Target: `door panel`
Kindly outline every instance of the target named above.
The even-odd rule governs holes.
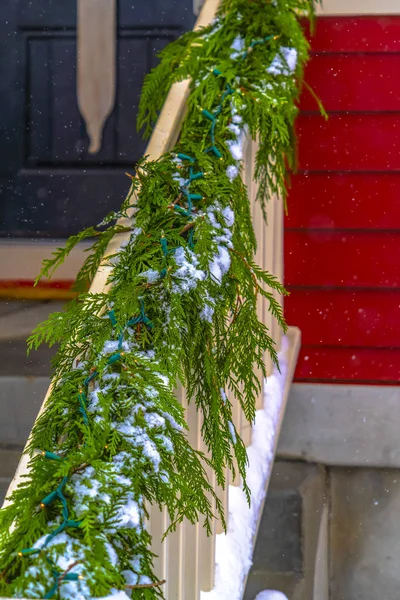
[[[89,141],[77,106],[76,77],[76,0],[1,0],[0,13],[0,236],[41,237],[64,237],[101,220],[105,213],[118,207],[127,191],[128,181],[124,174],[142,155],[146,144],[136,130],[136,114],[144,75],[157,63],[156,54],[169,42],[193,26],[192,0],[149,0],[145,2],[132,0],[118,0],[117,90],[115,107],[104,128],[102,150],[94,156],[88,154]]]

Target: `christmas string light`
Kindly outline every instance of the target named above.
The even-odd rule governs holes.
[[[63,490],[68,480],[68,476],[64,476],[57,488],[40,501],[40,507],[43,511],[57,499],[62,503],[62,514],[63,520],[59,527],[49,534],[43,544],[40,548],[26,548],[18,552],[18,557],[23,557],[35,555],[42,553],[53,539],[67,528],[80,528],[81,521],[69,520],[69,512],[66,499],[64,495]],[[83,578],[80,574],[66,572],[63,576],[55,567],[47,555],[46,557],[47,562],[51,565],[52,574],[54,578],[54,583],[50,590],[44,595],[45,600],[51,599],[57,591],[60,583],[70,581],[77,581]],[[140,298],[140,314],[136,317],[129,320],[126,324],[119,336],[119,340],[118,345],[120,350],[123,344],[123,337],[125,330],[129,327],[139,323],[144,323],[147,327],[152,328],[153,324],[146,314],[143,300]],[[78,395],[79,401],[79,409],[83,417],[85,425],[89,425],[89,421],[86,409],[86,395],[83,389],[81,388]],[[107,360],[107,365],[110,366],[116,363],[124,356],[124,352],[119,351],[110,356]],[[63,458],[50,451],[42,451],[41,456],[47,459],[62,462]],[[99,374],[97,370],[93,369],[91,374],[84,380],[84,386],[88,387],[91,381]],[[115,310],[108,311],[108,316],[114,328],[117,328],[117,319],[115,315]],[[104,445],[104,449],[108,450],[108,445]]]
[[[41,453],[42,457],[46,458],[50,460],[61,461],[64,459],[58,455],[55,454],[55,453],[48,451],[42,451]]]
[[[49,563],[54,580],[54,584],[52,588],[45,594],[44,599],[47,600],[51,599],[58,589],[59,585],[63,582],[74,581],[78,581],[84,579],[82,575],[75,573],[68,572],[80,561],[75,561],[69,568],[69,569],[62,574],[55,566],[53,562],[46,556],[46,561]]]
[[[45,509],[57,499],[62,503],[62,512],[63,522],[54,531],[49,534],[40,548],[29,548],[19,551],[18,554],[21,557],[39,554],[45,551],[48,546],[53,539],[67,528],[79,528],[82,522],[69,519],[69,513],[66,499],[64,495],[63,490],[68,480],[68,479],[65,475],[61,482],[55,490],[43,498],[40,504],[41,509]],[[54,585],[44,597],[46,600],[52,598],[55,592],[57,591],[60,580],[60,574],[54,567],[49,559],[46,555],[46,560],[52,567],[52,574],[55,579]],[[72,573],[66,573],[62,580],[67,581],[77,581],[80,577],[79,575]]]
[[[252,41],[250,45],[243,53],[240,59],[240,60],[244,60],[253,50],[257,45],[264,44],[272,40],[277,40],[281,36],[277,35],[275,36],[271,35],[264,38]]]

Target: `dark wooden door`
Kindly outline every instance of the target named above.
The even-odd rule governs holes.
[[[107,212],[118,207],[127,191],[128,184],[124,172],[133,165],[143,152],[145,144],[136,130],[136,114],[143,77],[155,65],[157,53],[169,42],[194,25],[193,0],[118,0],[117,90],[115,108],[104,129],[102,150],[94,156],[88,154],[88,138],[78,109],[76,91],[76,0],[1,0],[0,9],[0,237],[64,237],[100,220]]]

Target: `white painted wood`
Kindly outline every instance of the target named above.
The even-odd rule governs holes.
[[[280,233],[276,229],[278,221],[277,215],[279,199],[274,197],[269,200],[266,208],[267,214],[267,225],[265,235],[264,269],[271,274],[277,276],[277,269],[278,261],[276,256],[277,250],[277,241]],[[264,315],[263,322],[267,325],[270,330],[270,335],[276,344],[276,348],[279,352],[280,333],[278,324],[272,315],[269,309],[269,303],[265,300],[264,307]],[[276,294],[273,295],[276,299]],[[272,370],[272,363],[270,369]]]
[[[227,467],[225,475],[225,488],[217,487],[217,495],[222,504],[224,512],[224,516],[226,521],[228,520],[229,510],[229,476],[230,472]],[[218,518],[216,521],[216,534],[220,534],[224,532],[223,522]]]
[[[65,243],[65,240],[54,241],[22,240],[5,240],[0,240],[0,281],[19,281],[24,280],[33,281],[37,276],[41,269],[41,265],[44,258],[48,258],[58,247],[62,247]],[[55,278],[57,281],[74,280],[86,256],[84,251],[90,246],[90,242],[83,242],[72,250],[71,254],[63,265],[61,265],[57,271]]]
[[[244,412],[242,410],[240,413],[240,434],[244,443],[246,447],[249,447],[251,443],[252,439],[252,430],[251,426],[245,416]]]
[[[182,524],[177,527],[176,531],[169,534],[164,543],[167,545],[167,571],[165,588],[166,586],[166,600],[185,600],[184,575],[185,530]]]
[[[232,421],[237,431],[242,435],[242,427],[244,419],[244,415],[242,416],[243,411],[242,410],[239,402],[229,390],[226,396],[232,405]],[[237,462],[238,461],[234,460],[234,468],[235,474],[231,469],[229,472],[228,480],[231,485],[239,486],[241,481],[238,471]]]
[[[194,525],[185,519],[178,527],[176,531],[170,534],[163,543],[167,550],[167,558],[166,587],[165,594],[167,600],[185,600],[188,594],[196,600],[200,597],[199,566],[199,548],[198,525]],[[200,442],[199,416],[194,403],[188,404],[184,388],[179,385],[176,391],[176,395],[180,403],[185,409],[187,422],[189,429],[187,436],[189,442],[193,448],[198,449]]]
[[[189,523],[186,519],[182,524],[185,529],[183,578],[184,577],[184,587],[187,598],[192,598],[195,600],[200,600],[200,566],[199,562],[200,548],[200,525]],[[198,449],[200,446],[201,433],[200,428],[200,418],[194,402],[188,404],[185,397],[184,401],[186,409],[186,417],[189,429],[188,434],[188,440],[193,448]]]
[[[167,515],[165,509],[161,511],[157,506],[150,506],[149,511],[149,520],[147,525],[152,536],[152,543],[151,550],[156,556],[154,560],[154,572],[158,581],[164,581],[167,577],[167,548],[165,542],[162,542],[162,538],[167,528]],[[165,585],[163,585],[161,589],[165,592]]]
[[[183,547],[185,548],[184,559],[185,563],[183,567],[185,578],[184,584],[185,598],[199,598],[200,590],[207,591],[213,588],[214,576],[215,550],[215,534],[222,531],[222,525],[216,520],[212,523],[213,535],[208,537],[200,519],[199,524],[193,525],[185,521],[183,527],[186,535]],[[184,397],[183,404],[186,409],[186,417],[189,428],[188,439],[192,446],[208,455],[207,449],[202,439],[201,430],[202,419],[197,410],[194,402],[188,404],[181,387],[181,393]],[[228,489],[223,490],[217,486],[214,473],[210,467],[205,466],[207,475],[214,489],[223,502],[226,516],[228,512]],[[212,505],[215,512],[215,501],[211,500]]]
[[[195,15],[198,15],[204,3],[204,0],[193,0],[193,11]]]
[[[258,187],[253,178],[257,148],[257,143],[248,139],[244,155],[245,175],[245,181],[248,191],[251,208],[252,220],[257,242],[257,250],[254,259],[255,263],[265,270],[270,271],[272,266],[269,260],[273,246],[273,236],[269,236],[269,230],[265,221],[261,205],[257,198]],[[257,311],[259,320],[266,325],[271,332],[273,338],[272,323],[272,318],[268,313],[265,299],[259,294],[257,304]],[[273,365],[270,357],[267,353],[265,357],[265,364],[268,375],[272,372]],[[256,408],[259,409],[263,406],[263,395],[261,390],[256,401]],[[257,369],[257,375],[260,382],[262,382],[263,377],[261,369]]]
[[[184,547],[184,560],[183,571],[184,593],[186,594],[186,598],[193,598],[193,600],[200,600],[200,595],[199,562],[198,558],[200,553],[200,539],[199,535],[200,531],[200,524],[192,524],[185,520],[183,526],[185,530]]]
[[[206,531],[203,525],[203,520],[201,517],[198,525],[199,543],[199,553],[198,557],[199,569],[199,577],[200,589],[205,592],[209,591],[213,588],[214,582],[215,550],[217,527],[216,521],[214,519],[211,525],[212,531],[212,535],[207,535]],[[216,479],[214,471],[208,466],[204,466],[209,480],[215,491],[217,488]],[[200,449],[207,457],[208,453],[206,446],[204,444],[202,439],[200,439]],[[210,497],[210,501],[214,512],[215,512],[215,500]],[[199,424],[201,422],[199,418]]]
[[[201,11],[197,20],[194,28],[195,30],[206,26],[210,25],[217,14],[217,12],[221,3],[221,0],[202,0],[203,4],[202,5]]]
[[[116,83],[116,0],[77,0],[77,91],[78,105],[85,122],[88,135],[90,140],[89,153],[94,154],[101,150],[102,140],[102,133],[106,120],[111,113],[115,104]]]
[[[280,283],[284,283],[284,201],[276,196],[273,200],[275,204],[274,209],[274,221],[273,238],[274,242],[273,255],[273,274],[276,276]],[[274,318],[274,324],[273,337],[278,351],[280,351],[283,332],[277,321]],[[283,308],[284,300],[282,295],[275,292],[274,296]]]
[[[259,202],[257,198],[257,185],[253,178],[257,148],[257,143],[247,139],[244,149],[244,157],[243,180],[247,187],[251,206],[253,225],[257,241],[257,251],[255,255],[255,262],[265,270],[274,275],[283,283],[283,202],[277,197],[272,198],[266,205],[267,222],[266,222]],[[258,299],[258,317],[268,327],[271,337],[274,339],[278,352],[280,348],[282,332],[277,322],[272,316],[269,310],[269,304],[261,295]],[[273,365],[270,356],[266,354],[265,363],[268,374],[272,373]],[[261,392],[257,402],[257,408],[261,408],[263,403],[263,396]],[[275,293],[276,298],[282,303],[282,297]],[[261,381],[261,371],[259,375]]]
[[[264,269],[268,270],[268,263],[266,260],[266,256],[269,250],[267,246],[267,228],[262,210],[260,204],[257,200],[257,185],[253,178],[255,163],[255,159],[257,148],[257,144],[247,137],[244,144],[243,156],[244,156],[242,177],[247,189],[250,204],[253,226],[257,241],[257,249],[254,258],[255,263]],[[257,305],[257,312],[259,320],[264,323],[270,328],[271,322],[265,308],[265,300],[259,295]],[[265,362],[267,373],[272,373],[272,362],[268,354],[265,356]],[[261,390],[256,401],[256,409],[261,408],[263,404],[263,395]],[[257,375],[261,383],[262,380],[262,373],[261,369],[257,369]],[[247,425],[246,420],[241,418],[243,429],[245,432]]]
[[[359,15],[377,15],[400,14],[400,4],[399,0],[324,0],[322,5],[318,6],[317,14],[322,16]]]

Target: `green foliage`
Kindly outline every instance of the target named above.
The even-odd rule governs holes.
[[[287,167],[295,164],[295,148],[293,130],[299,86],[309,48],[297,17],[313,15],[313,0],[223,0],[219,14],[212,26],[186,34],[163,51],[160,65],[146,78],[141,99],[138,126],[150,132],[171,84],[190,76],[192,81],[188,110],[176,148],[156,161],[142,158],[121,211],[108,215],[101,224],[74,236],[43,265],[42,276],[50,276],[81,239],[93,241],[76,283],[77,299],[36,328],[28,342],[31,350],[43,343],[60,345],[54,361],[53,386],[42,413],[35,424],[28,449],[31,459],[29,473],[13,493],[8,507],[1,511],[0,595],[29,598],[98,598],[131,584],[134,599],[152,600],[162,596],[152,565],[151,537],[144,525],[150,503],[168,511],[170,532],[185,518],[195,524],[201,516],[207,531],[214,516],[225,517],[206,473],[212,468],[220,485],[225,486],[226,467],[239,470],[246,493],[246,450],[234,426],[228,391],[240,404],[249,422],[255,418],[255,399],[262,387],[256,373],[265,373],[264,360],[268,352],[278,367],[276,349],[267,329],[257,318],[257,299],[262,295],[280,326],[285,329],[282,310],[273,293],[285,294],[281,283],[253,263],[256,245],[246,187],[240,178],[241,144],[245,132],[259,143],[254,172],[259,184],[259,199],[263,207],[274,193],[285,197]],[[173,392],[178,382],[185,387],[188,401],[195,403],[202,419],[202,433],[206,454],[192,448],[187,440],[184,413]],[[100,264],[108,271],[108,292],[93,293],[87,288]]]

